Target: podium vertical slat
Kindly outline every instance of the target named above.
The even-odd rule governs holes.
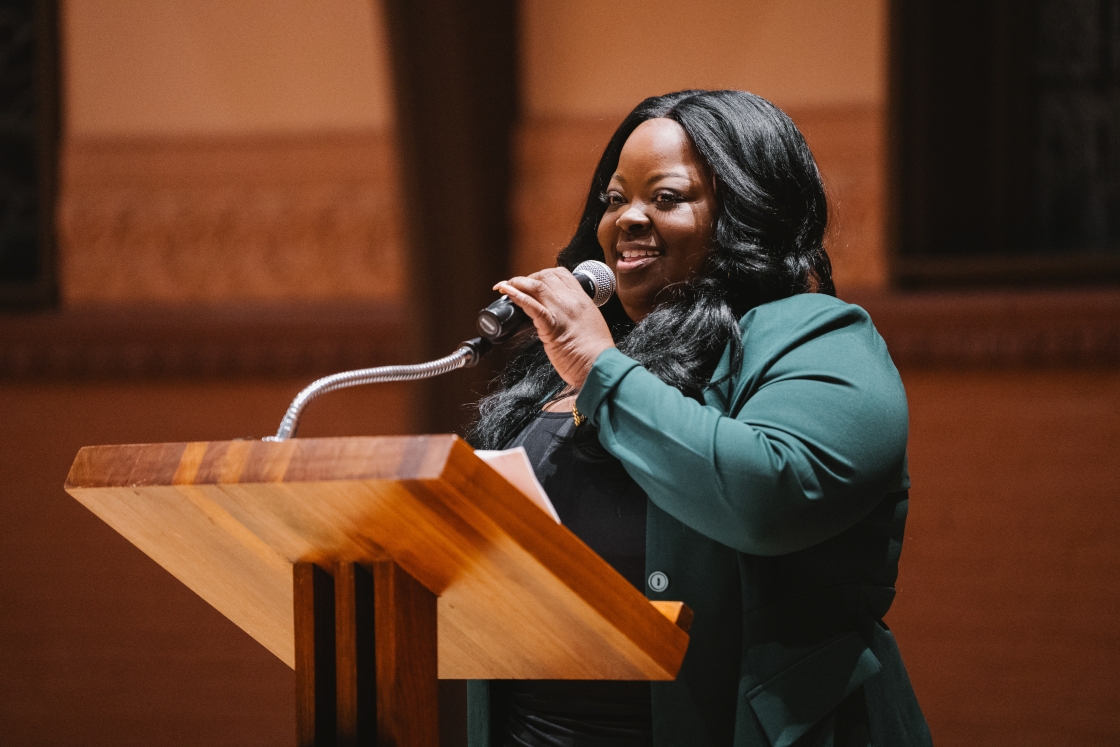
[[[373,577],[370,568],[360,563],[342,562],[335,565],[335,605],[337,688],[337,744],[341,747],[365,747],[376,743],[376,672]]]
[[[437,601],[437,597],[392,561],[377,561],[373,566],[375,610],[377,687],[377,723],[378,745],[408,745],[412,747],[439,747]]]
[[[328,572],[313,563],[297,561],[293,568],[293,583],[296,671],[297,744],[301,747],[334,747],[336,730],[336,673],[334,580]]]

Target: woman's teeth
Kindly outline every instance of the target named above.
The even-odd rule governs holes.
[[[656,250],[622,250],[619,255],[624,259],[631,259],[647,257],[659,256],[660,252]]]

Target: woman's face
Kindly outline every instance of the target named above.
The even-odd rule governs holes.
[[[608,264],[616,274],[618,296],[628,316],[636,322],[648,315],[656,305],[659,293],[669,285],[685,281],[699,266],[709,251],[716,203],[711,176],[682,127],[673,120],[658,118],[645,121],[634,130],[623,146],[618,165],[606,191],[607,208],[599,224],[597,234]]]

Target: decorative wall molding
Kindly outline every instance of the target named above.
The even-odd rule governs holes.
[[[51,379],[274,376],[302,375],[311,377],[342,370],[413,361],[410,342],[404,335],[403,310],[395,304],[337,303],[316,305],[193,307],[124,306],[68,309],[54,312],[0,315],[0,377],[12,379]]]
[[[389,301],[402,293],[404,266],[394,144],[386,132],[267,137],[72,140],[64,144],[58,225],[61,298],[64,305],[136,303],[228,303],[282,300],[313,301],[346,300]]]
[[[307,375],[411,359],[402,335],[404,256],[393,142],[385,132],[348,135],[222,139],[71,141],[65,145],[59,221],[63,311],[0,317],[0,377]],[[1120,363],[1120,290],[886,293],[882,240],[881,116],[875,106],[792,111],[815,151],[833,201],[835,223],[830,238],[841,295],[867,307],[900,366],[1113,366]],[[516,272],[549,265],[575,225],[594,165],[616,121],[550,121],[523,122],[519,132],[515,202]]]
[[[403,291],[405,262],[394,142],[387,132],[279,137],[84,139],[64,143],[58,224],[61,297],[64,305],[151,303],[164,304],[397,299]],[[790,112],[804,131],[821,166],[833,207],[829,244],[840,288],[884,288],[886,276],[883,243],[881,113],[874,105],[797,109]],[[617,121],[603,120],[530,120],[519,125],[514,206],[515,272],[529,272],[550,265],[573,231],[596,162]]]
[[[398,304],[334,303],[326,304],[183,307],[124,306],[68,309],[58,312],[0,316],[0,378],[10,379],[316,375],[354,368],[416,361],[404,308]],[[869,294],[845,296],[868,310],[899,367],[1120,367],[1120,289],[1071,292],[1029,292]]]
[[[885,175],[883,113],[880,106],[871,105],[790,108],[789,113],[804,134],[819,164],[830,200],[831,215],[827,245],[832,256],[839,288],[884,288],[887,284],[887,265],[884,235],[883,183]],[[556,254],[571,237],[583,208],[592,173],[605,146],[622,117],[598,119],[536,119],[521,123],[517,141],[515,195],[513,209],[515,250],[512,270],[523,274],[554,264]]]
[[[867,309],[886,342],[896,365],[916,367],[1049,367],[1120,366],[1120,289],[1089,289],[1073,291],[996,291],[853,294],[841,295]]]

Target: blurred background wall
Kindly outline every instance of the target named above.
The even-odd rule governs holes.
[[[394,300],[402,293],[401,240],[391,128],[392,107],[380,6],[359,2],[330,3],[321,8],[294,2],[76,2],[63,5],[64,132],[59,220],[60,297],[63,306],[145,302],[172,304],[341,299]]]
[[[523,2],[521,23],[523,100],[518,146],[514,270],[522,273],[548,264],[567,240],[583,205],[592,169],[613,129],[637,102],[649,95],[688,88],[740,88],[762,95],[786,110],[803,130],[823,171],[835,211],[830,247],[838,282],[847,288],[883,288],[887,282],[882,201],[885,151],[887,10],[885,2],[826,0],[741,2],[709,0],[694,8],[660,0],[645,3],[549,2]]]
[[[792,114],[817,156],[834,208],[828,243],[841,296],[869,308],[902,371],[911,404],[912,506],[895,607],[889,615],[936,741],[943,745],[1115,744],[1120,737],[1120,601],[1120,508],[1120,293],[1081,256],[1061,255],[1031,285],[1008,285],[991,273],[921,275],[906,252],[954,221],[951,203],[918,229],[906,222],[914,184],[967,184],[899,167],[911,153],[933,153],[907,113],[933,110],[913,55],[953,29],[989,28],[993,50],[1019,20],[992,13],[937,24],[886,0],[460,2],[456,0],[206,1],[64,0],[39,4],[39,31],[13,10],[0,19],[6,45],[37,38],[39,133],[50,133],[51,100],[59,106],[58,138],[41,137],[40,203],[50,226],[33,269],[10,271],[0,282],[9,310],[0,315],[0,737],[4,745],[293,744],[293,673],[64,493],[60,487],[77,448],[88,444],[260,437],[273,431],[291,396],[313,377],[339,369],[432,357],[471,333],[469,315],[499,277],[549,265],[574,226],[595,161],[615,125],[641,97],[687,87],[741,87],[769,98]],[[310,408],[301,436],[411,433],[460,427],[486,372],[450,376],[437,391],[406,385],[336,393]],[[461,686],[443,687],[445,744],[462,743]],[[1085,0],[1055,17],[1072,27],[1115,17],[1114,4]],[[973,108],[1002,96],[973,88]],[[1100,159],[1106,183],[1118,167],[1107,153]],[[953,43],[973,50],[987,41],[976,35]]]

